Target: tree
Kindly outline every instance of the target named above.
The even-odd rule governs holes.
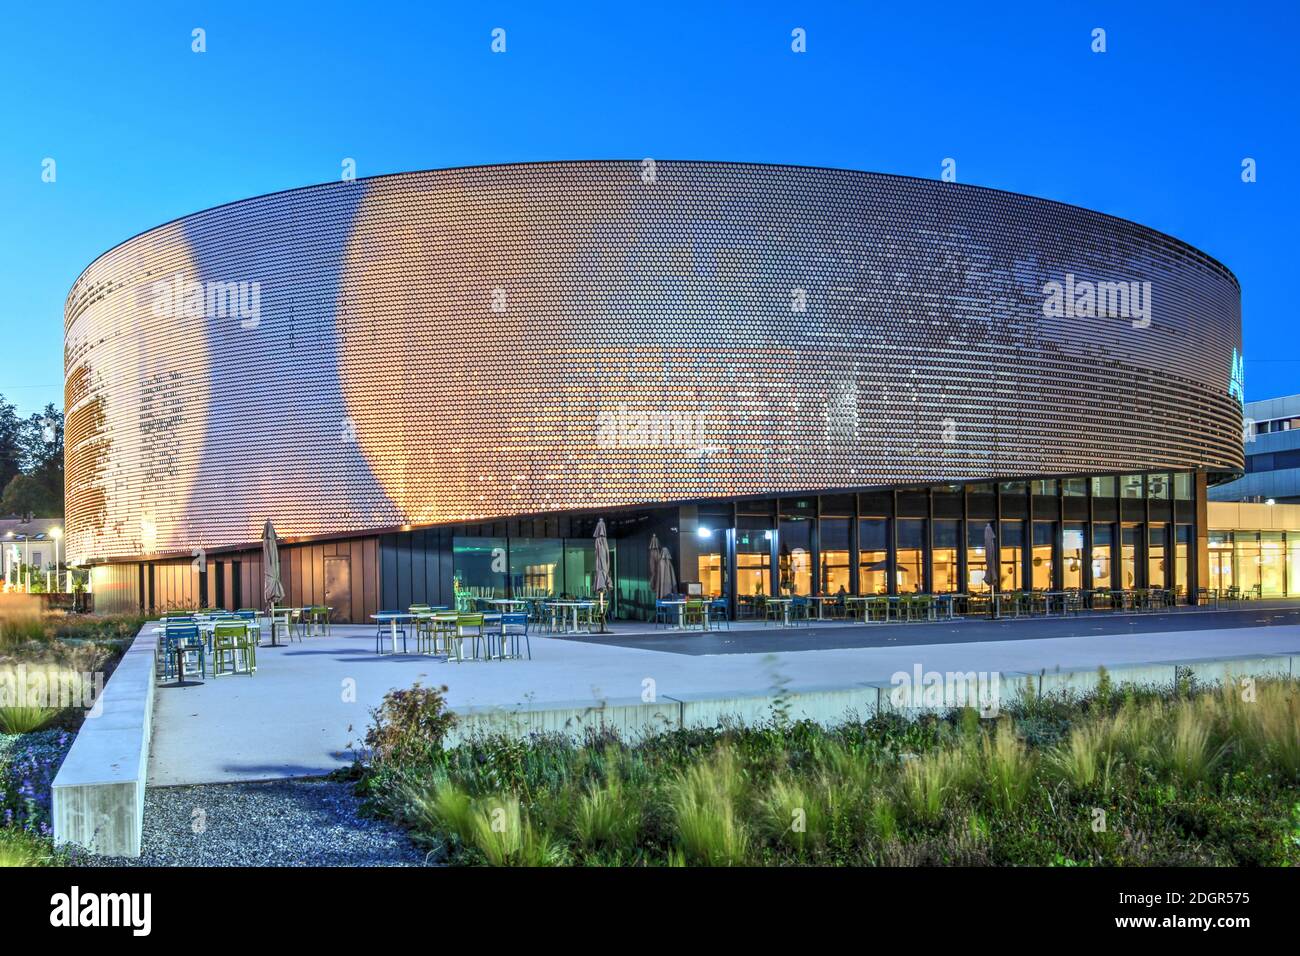
[[[6,487],[12,479],[21,469],[23,454],[21,435],[24,423],[18,418],[14,405],[0,397],[0,487]],[[60,442],[62,437],[60,432],[59,438]]]
[[[63,508],[64,482],[64,421],[62,413],[50,402],[41,413],[34,414],[20,424],[18,442],[20,450],[20,464],[22,472],[33,478],[44,488],[48,500],[40,506],[44,516],[61,516]]]
[[[9,515],[41,517],[61,517],[61,500],[57,502],[52,501],[47,487],[40,481],[32,476],[17,473],[7,484],[0,499],[0,510]]]

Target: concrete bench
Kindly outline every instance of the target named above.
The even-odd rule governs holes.
[[[53,783],[52,806],[56,845],[74,844],[104,856],[140,856],[145,794],[155,690],[155,660],[159,641],[149,624],[137,635],[105,686],[97,710],[86,718]]]

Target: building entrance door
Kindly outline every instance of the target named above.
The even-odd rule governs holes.
[[[352,623],[350,568],[350,557],[324,557],[324,604],[332,609],[331,620],[341,623]]]

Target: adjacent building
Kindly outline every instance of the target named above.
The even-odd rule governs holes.
[[[1229,502],[1253,502],[1300,503],[1300,394],[1246,403],[1243,435],[1245,442],[1245,473],[1241,478],[1214,487],[1210,492],[1211,500]]]
[[[1101,213],[991,189],[845,170],[703,162],[531,163],[410,173],[291,190],[199,212],[140,234],[98,257],[73,285],[65,305],[67,537],[70,560],[91,566],[97,609],[261,605],[260,527],[270,518],[280,534],[289,603],[328,603],[343,621],[419,601],[443,605],[468,595],[588,594],[594,565],[593,526],[604,517],[614,552],[617,614],[650,614],[650,540],[668,548],[684,590],[741,601],[753,595],[1167,585],[1190,595],[1210,583],[1208,488],[1243,473],[1239,283],[1222,263],[1170,236]]]

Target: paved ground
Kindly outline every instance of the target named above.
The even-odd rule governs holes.
[[[933,623],[878,624],[870,626],[820,621],[789,628],[746,621],[705,633],[615,624],[612,635],[580,635],[568,639],[580,642],[692,655],[741,654],[802,650],[903,646],[1105,635],[1124,635],[1263,626],[1300,625],[1300,602],[1290,601],[1245,602],[1232,609],[1185,608],[1163,613],[1121,614],[1102,612],[1045,618],[963,619]]]
[[[372,627],[335,627],[332,636],[260,651],[256,676],[230,676],[189,687],[159,687],[149,776],[152,785],[172,785],[319,775],[350,761],[349,748],[360,743],[371,712],[390,688],[447,684],[452,707],[490,706],[511,709],[639,701],[646,679],[653,680],[658,694],[684,700],[762,695],[780,684],[795,692],[852,687],[921,665],[925,670],[1028,671],[1062,669],[1300,652],[1300,629],[1288,607],[1274,612],[1260,605],[1237,612],[1184,612],[1174,615],[1060,621],[962,622],[950,625],[837,625],[792,629],[753,627],[710,635],[623,631],[610,637],[576,640],[535,637],[532,661],[450,663],[417,655],[376,656]],[[723,652],[699,654],[683,649],[688,641],[717,642]]]

